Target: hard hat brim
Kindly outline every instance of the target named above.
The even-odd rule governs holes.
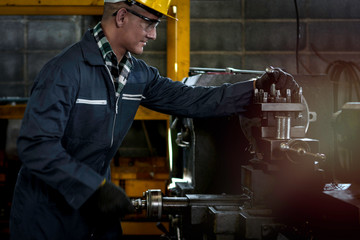
[[[173,16],[172,16],[167,13],[158,11],[158,10],[153,9],[153,7],[145,1],[142,1],[141,4],[149,8],[154,10],[155,11],[160,13],[165,16],[177,21],[179,20]]]

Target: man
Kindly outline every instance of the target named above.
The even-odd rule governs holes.
[[[131,125],[139,105],[161,112],[181,116],[196,117],[220,116],[243,113],[251,102],[254,86],[267,89],[273,81],[284,88],[297,89],[297,84],[290,75],[276,68],[273,74],[265,74],[255,82],[251,80],[231,85],[227,84],[219,87],[189,87],[159,75],[158,70],[135,58],[130,53],[141,54],[147,42],[156,39],[156,27],[162,15],[166,15],[171,0],[105,0],[103,17],[101,22],[92,29],[88,30],[81,41],[67,48],[45,65],[36,78],[24,117],[18,141],[19,156],[23,163],[19,173],[15,189],[10,222],[11,239],[119,239],[121,235],[120,217],[132,211],[133,207],[124,191],[110,182],[110,161],[119,147]]]

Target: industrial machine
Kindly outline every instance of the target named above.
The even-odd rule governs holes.
[[[174,160],[172,168],[172,176],[186,180],[175,183],[166,195],[155,189],[150,189],[144,193],[144,198],[132,199],[134,206],[140,211],[145,211],[147,216],[154,221],[167,219],[171,225],[168,231],[159,223],[159,228],[163,230],[165,239],[227,239],[356,239],[360,238],[359,189],[356,185],[335,182],[331,169],[334,156],[331,147],[333,143],[331,124],[332,111],[318,100],[318,90],[326,94],[326,77],[295,76],[301,87],[298,93],[288,91],[281,93],[272,87],[268,93],[260,89],[255,89],[253,102],[245,115],[210,119],[186,119],[174,118],[172,126],[175,135],[174,140],[179,147],[177,156]],[[260,75],[261,71],[238,70],[230,68],[224,69],[191,68],[190,77],[183,80],[185,84],[192,86],[211,86],[242,81]],[[310,112],[306,98],[312,103],[317,102],[319,111]],[[311,124],[317,124],[316,131],[310,128]],[[341,116],[347,115],[348,106]],[[339,116],[336,121],[345,121]],[[321,147],[321,142],[325,142],[325,147]]]

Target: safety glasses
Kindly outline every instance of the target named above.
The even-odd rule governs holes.
[[[147,22],[147,26],[145,27],[145,31],[148,32],[149,32],[156,28],[161,21],[156,19],[152,19],[144,16],[130,9],[125,8],[127,11],[136,16],[142,19]],[[116,16],[118,12],[120,9],[113,13],[113,16]]]

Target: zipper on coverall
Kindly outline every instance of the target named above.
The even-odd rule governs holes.
[[[106,65],[105,66],[106,68],[110,77],[115,94],[116,98],[115,111],[115,115],[113,121],[112,131],[111,138],[110,149],[113,146],[114,138],[115,125],[118,112],[118,102],[120,97],[120,93],[116,92],[114,81],[113,77],[112,76],[110,71]]]

